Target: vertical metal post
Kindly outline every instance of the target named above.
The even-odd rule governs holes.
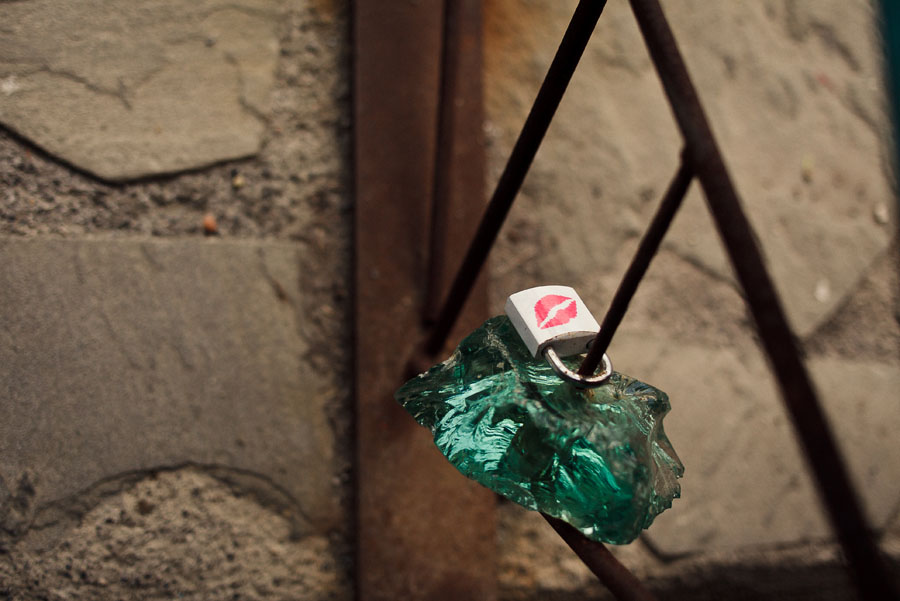
[[[473,222],[460,223],[463,218],[471,218],[469,211],[459,211],[460,203],[471,205],[477,210],[481,208],[483,199],[484,168],[482,87],[480,74],[482,67],[480,28],[474,25],[481,21],[480,3],[473,0],[444,0],[444,30],[441,61],[440,89],[435,149],[431,223],[429,241],[429,251],[423,319],[426,326],[431,325],[437,317],[450,282],[450,275],[458,269],[459,256],[451,257],[447,252],[451,234],[474,227]],[[481,191],[477,199],[460,198],[460,191]],[[451,258],[457,259],[451,266]]]
[[[496,583],[493,494],[459,474],[438,452],[428,431],[419,427],[392,398],[402,381],[404,365],[422,331],[423,282],[427,276],[427,252],[439,103],[466,105],[452,120],[454,130],[441,138],[466,141],[465,146],[453,143],[444,162],[452,187],[443,194],[452,206],[452,218],[446,220],[445,261],[458,261],[483,207],[483,148],[481,142],[480,4],[475,0],[459,0],[458,40],[459,83],[452,99],[439,100],[444,1],[396,2],[357,0],[354,5],[354,132],[356,280],[356,364],[357,598],[363,601],[494,600]],[[470,330],[483,319],[486,302],[485,288],[479,288],[457,327]]]

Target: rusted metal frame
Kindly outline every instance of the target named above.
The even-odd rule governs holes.
[[[857,588],[864,599],[893,599],[899,597],[865,519],[845,466],[804,364],[749,222],[745,215],[671,30],[657,0],[629,0],[685,141],[689,157],[706,197],[708,205],[743,290],[758,331],[810,466],[816,477],[819,492],[849,564]]]
[[[668,188],[653,219],[644,234],[637,250],[619,285],[601,324],[600,329],[578,371],[582,375],[589,375],[594,373],[627,311],[629,304],[683,201],[694,175],[693,168],[686,159],[686,152],[682,151],[681,165]]]
[[[439,284],[429,281],[424,314],[426,324],[434,322],[429,336],[407,365],[407,373],[419,373],[429,365],[431,358],[443,348],[506,217],[605,5],[605,1],[581,0],[575,12],[494,192],[440,312],[436,314]],[[618,599],[625,601],[651,601],[655,598],[639,582],[601,543],[589,540],[565,523],[544,515],[575,553]],[[429,263],[437,274],[446,269],[446,261],[439,241],[448,239],[444,230],[448,220],[442,181],[447,178],[436,174],[434,201],[435,211],[432,217]],[[663,205],[667,208],[679,194],[681,183],[686,177],[685,188],[691,179],[682,167]],[[443,74],[442,89],[451,90],[460,82],[452,67]],[[452,109],[447,114],[441,113],[439,130],[446,128],[456,115]],[[446,154],[439,148],[435,167],[441,170]],[[444,62],[448,59],[445,46]],[[681,203],[678,197],[675,209]],[[452,31],[452,21],[447,29]]]
[[[624,601],[656,601],[656,597],[622,564],[613,555],[604,545],[592,541],[586,538],[575,528],[563,521],[542,513],[545,519],[583,562],[617,599]]]
[[[433,357],[441,350],[456,319],[466,301],[469,292],[482,267],[524,179],[598,20],[606,4],[606,0],[581,0],[575,11],[510,156],[497,184],[466,255],[420,354]]]
[[[354,80],[355,286],[355,317],[357,598],[363,601],[496,599],[495,499],[492,493],[460,475],[440,454],[426,429],[420,428],[391,397],[402,380],[404,363],[419,338],[425,335],[421,322],[422,282],[426,275],[430,206],[428,200],[434,192],[433,177],[444,6],[442,0],[424,0],[415,3],[356,0],[353,7]],[[459,260],[484,205],[481,94],[481,14],[478,0],[451,0],[466,5],[459,14],[459,82],[453,99],[466,107],[453,120],[453,147],[445,164],[452,189],[446,193],[454,217],[447,221],[445,256],[448,261]],[[486,311],[486,289],[477,287],[458,325],[460,332],[474,329]]]

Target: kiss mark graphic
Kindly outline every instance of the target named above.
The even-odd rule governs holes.
[[[553,294],[542,297],[534,306],[535,314],[539,329],[546,329],[565,324],[577,316],[577,304],[575,300],[569,297]]]

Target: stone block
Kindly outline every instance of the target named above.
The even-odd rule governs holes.
[[[340,516],[334,436],[325,409],[331,398],[322,375],[310,366],[304,316],[298,307],[304,284],[298,247],[291,244],[202,240],[81,240],[0,238],[0,433],[0,527],[17,535],[27,529],[38,509],[66,499],[101,481],[125,474],[194,464],[246,474],[284,493],[314,531],[324,531],[335,525]]]
[[[108,180],[123,180],[205,166],[220,161],[253,155],[259,148],[265,128],[263,118],[279,55],[278,29],[283,2],[276,0],[154,0],[138,3],[110,3],[99,0],[78,0],[61,4],[47,0],[6,4],[3,9],[4,28],[0,34],[0,122],[66,162]]]

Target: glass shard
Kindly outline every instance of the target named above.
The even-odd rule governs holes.
[[[506,316],[493,317],[462,341],[453,356],[403,385],[394,396],[418,422],[433,431],[435,444],[460,472],[517,503],[565,520],[593,540],[623,545],[635,539],[680,493],[679,479],[683,473],[682,465],[663,430],[662,419],[671,407],[665,392],[616,372],[604,386],[582,391],[561,381],[542,358],[533,359]]]

